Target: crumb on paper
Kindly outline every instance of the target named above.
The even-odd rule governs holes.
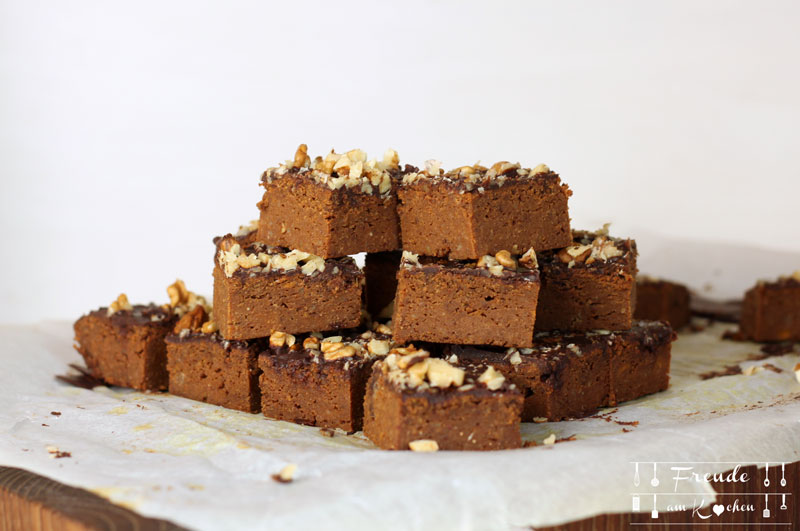
[[[59,450],[57,447],[50,445],[46,447],[47,452],[50,454],[51,458],[57,459],[60,458],[67,458],[71,457],[71,453],[69,452]]]
[[[556,436],[555,433],[551,433],[550,435],[545,438],[542,442],[542,443],[546,445],[550,445],[555,444],[556,440]]]
[[[281,483],[292,483],[297,467],[297,465],[293,463],[289,463],[279,473],[271,475],[271,478],[275,481]]]
[[[335,430],[334,430],[330,428],[320,428],[320,434],[325,437],[332,438],[335,436]]]
[[[735,375],[742,374],[742,368],[738,365],[730,365],[719,371],[713,371],[699,374],[700,380],[706,380],[714,378]]]
[[[746,376],[751,376],[760,372],[764,371],[764,368],[761,366],[751,365],[742,370],[741,373]]]
[[[61,412],[57,411],[51,411],[50,414],[57,417],[60,416],[61,416]]]
[[[766,363],[762,365],[763,369],[769,370],[776,373],[782,373],[783,371],[784,370],[770,363]]]

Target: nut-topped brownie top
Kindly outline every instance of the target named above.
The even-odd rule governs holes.
[[[800,287],[800,270],[796,270],[790,275],[785,275],[779,276],[777,280],[773,281],[767,280],[758,280],[756,285],[759,287],[771,288]]]
[[[421,256],[404,250],[401,259],[401,268],[413,271],[417,270],[430,273],[442,271],[475,276],[494,277],[509,280],[537,281],[539,278],[538,263],[535,251],[531,248],[520,256],[516,256],[505,250],[501,250],[493,256],[486,255],[477,260],[450,260],[443,258]]]
[[[477,164],[472,166],[462,166],[446,172],[441,168],[441,161],[429,160],[422,171],[411,171],[402,176],[401,186],[408,186],[421,184],[438,185],[449,187],[462,193],[474,191],[481,193],[490,188],[499,188],[507,184],[523,182],[532,179],[539,179],[543,184],[562,187],[567,193],[571,193],[566,186],[561,184],[559,176],[551,171],[546,165],[541,164],[533,168],[522,168],[519,163],[513,163],[506,161],[500,161],[488,168]]]
[[[301,274],[314,277],[321,275],[335,275],[345,272],[357,272],[358,268],[352,258],[346,257],[325,260],[321,257],[303,251],[271,246],[258,242],[243,247],[233,235],[228,234],[218,242],[217,263],[228,279],[236,275],[241,277],[259,274]]]
[[[390,149],[385,152],[382,160],[368,159],[365,152],[359,149],[354,149],[340,155],[333,150],[324,157],[318,156],[312,160],[307,153],[307,145],[301,144],[298,148],[293,159],[278,166],[267,169],[262,176],[262,185],[269,184],[276,180],[291,176],[307,178],[334,191],[342,188],[364,194],[386,196],[391,193],[393,179],[400,171],[398,153]]]
[[[633,266],[635,271],[635,261],[637,254],[635,240],[617,238],[609,236],[607,226],[597,231],[573,231],[573,245],[559,250],[552,250],[539,253],[539,261],[543,263],[571,268],[575,267],[602,270],[618,269],[622,271]]]
[[[161,306],[152,303],[144,305],[140,304],[132,305],[129,301],[125,293],[121,293],[108,307],[101,307],[100,309],[90,312],[91,315],[110,318],[112,323],[120,325],[141,325],[153,323],[160,323],[165,320],[173,318],[174,313],[170,307],[165,305]]]
[[[507,381],[505,377],[492,366],[485,366],[470,365],[462,367],[457,365],[459,359],[455,356],[451,356],[447,359],[432,358],[428,351],[410,345],[406,347],[393,348],[384,359],[378,362],[376,366],[397,389],[406,392],[421,392],[427,394],[436,394],[452,392],[490,392],[515,390],[515,386]]]
[[[388,354],[395,345],[392,336],[391,324],[380,324],[376,323],[372,330],[360,331],[355,330],[343,331],[333,336],[324,336],[320,333],[312,333],[298,337],[284,332],[274,332],[269,338],[269,345],[270,355],[276,356],[276,360],[284,361],[297,360],[307,360],[313,363],[321,364],[334,362],[345,365],[345,369],[369,362]]]

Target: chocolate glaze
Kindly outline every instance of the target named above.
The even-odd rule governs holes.
[[[146,305],[133,305],[132,310],[118,310],[108,317],[108,307],[101,307],[100,309],[92,311],[89,315],[101,319],[107,319],[117,329],[124,334],[130,329],[136,326],[152,326],[156,327],[167,326],[171,328],[177,318],[173,313],[171,308],[166,309],[153,303]],[[154,316],[159,320],[152,320]]]
[[[505,179],[499,180],[496,177],[492,179],[483,178],[471,183],[471,190],[464,178],[445,174],[432,177],[421,174],[420,178],[410,183],[403,183],[402,186],[407,187],[411,186],[444,187],[457,192],[470,193],[480,193],[479,186],[485,190],[519,186],[535,183],[547,191],[567,188],[565,184],[561,183],[560,176],[554,172],[544,172],[533,175],[519,176],[515,170],[505,175]]]
[[[164,340],[168,343],[178,344],[193,343],[217,343],[228,352],[232,349],[246,349],[251,348],[263,349],[267,344],[267,340],[263,338],[247,340],[229,340],[224,338],[217,332],[209,334],[190,330],[188,334],[173,333],[166,336]]]
[[[421,256],[419,257],[420,267],[414,264],[402,265],[406,271],[413,272],[420,272],[428,274],[433,274],[441,272],[473,276],[477,276],[515,282],[522,281],[531,282],[535,282],[539,280],[539,270],[518,267],[516,271],[506,268],[503,269],[502,275],[497,276],[492,274],[487,268],[477,266],[477,261],[473,260],[451,260],[444,258]],[[513,257],[518,260],[519,255]]]

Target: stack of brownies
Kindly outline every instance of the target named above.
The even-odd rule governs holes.
[[[213,308],[178,281],[168,288],[169,305],[131,306],[125,297],[80,319],[75,325],[77,345],[93,375],[111,384],[151,390],[168,389],[173,394],[288,421],[351,432],[360,430],[380,448],[423,450],[448,449],[498,449],[520,447],[520,423],[576,417],[667,388],[673,330],[663,321],[634,321],[636,250],[633,240],[612,238],[605,228],[594,233],[571,230],[567,204],[571,191],[544,164],[530,170],[508,162],[443,171],[438,162],[429,161],[422,170],[409,165],[401,168],[396,152],[389,150],[381,160],[369,160],[361,150],[311,159],[302,144],[291,161],[263,172],[259,221],[215,240]],[[366,252],[364,269],[350,256]]]

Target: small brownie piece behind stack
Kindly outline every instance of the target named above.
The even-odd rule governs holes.
[[[90,373],[95,377],[109,384],[141,390],[166,390],[168,381],[164,338],[172,329],[177,318],[170,307],[161,307],[154,304],[131,306],[125,294],[121,294],[108,308],[104,307],[83,316],[74,323],[75,347],[83,357]]]
[[[604,231],[595,232],[575,231],[573,245],[557,251],[546,251],[537,253],[542,278],[537,312],[536,331],[583,331],[596,329],[623,330],[631,327],[635,304],[636,246],[634,240],[613,238]]]
[[[376,331],[343,331],[342,335],[323,337],[321,333],[298,337],[280,332],[271,334],[268,348],[259,355],[258,362],[261,372],[260,382],[262,398],[262,411],[268,418],[327,428],[337,428],[350,432],[359,431],[362,425],[365,387],[374,362],[387,354],[392,346],[391,329],[384,325],[377,325]]]
[[[214,319],[223,338],[240,340],[266,337],[276,331],[298,333],[356,327],[361,321],[363,274],[351,257],[325,260],[318,256],[296,250],[270,247],[258,242],[243,248],[232,235],[227,235],[217,245],[219,249],[214,270]]]
[[[529,169],[505,161],[496,163],[490,168],[478,166],[464,166],[445,173],[439,167],[439,162],[429,161],[424,171],[405,173],[398,194],[403,249],[425,256],[448,257],[453,260],[474,259],[504,250],[520,254],[532,247],[537,250],[560,248],[569,245],[571,240],[567,200],[571,193],[567,186],[561,183],[559,176],[544,165]]]
[[[391,150],[386,152],[382,161],[368,160],[365,153],[358,149],[342,154],[332,152],[325,156],[311,160],[307,153],[307,148],[304,143],[298,149],[293,160],[264,172],[261,184],[266,190],[259,206],[261,213],[257,239],[270,245],[300,249],[325,258],[339,257],[362,252],[392,251],[400,248],[396,193],[392,185],[400,173],[397,153]]]
[[[539,288],[539,273],[536,267],[536,256],[532,249],[520,257],[513,256],[507,251],[500,251],[494,256],[485,256],[477,261],[458,261],[429,257],[419,257],[409,252],[404,252],[399,272],[394,318],[395,339],[400,343],[411,341],[509,346],[531,346]]]
[[[691,317],[690,304],[690,296],[688,288],[681,284],[647,276],[639,275],[636,279],[636,293],[635,318],[639,320],[663,320],[669,322],[674,329],[682,328],[689,323]]]
[[[740,323],[740,329],[745,338],[755,341],[765,342],[774,341],[800,341],[800,271],[795,271],[792,276],[784,276],[773,282],[760,281],[745,294]]]
[[[534,348],[499,348],[452,345],[445,347],[444,355],[455,355],[462,364],[491,364],[504,374],[524,393],[525,399],[522,421],[545,419],[553,421],[586,416],[605,406],[609,406],[666,389],[668,385],[671,348],[674,335],[668,323],[640,321],[629,330],[618,332],[605,331],[561,334],[545,332],[536,334]]]
[[[174,395],[255,414],[260,410],[260,391],[258,380],[257,354],[262,348],[262,340],[245,341],[227,340],[221,337],[214,322],[210,320],[205,308],[198,306],[179,320],[172,333],[166,337],[167,351],[167,365],[169,373],[169,392]]]
[[[364,417],[364,434],[380,448],[394,450],[416,449],[420,446],[444,450],[495,450],[521,447],[520,420],[523,404],[522,394],[491,366],[485,367],[472,366],[458,367],[444,359],[430,358],[427,351],[410,347],[395,349],[383,360],[376,363],[367,386]]]

